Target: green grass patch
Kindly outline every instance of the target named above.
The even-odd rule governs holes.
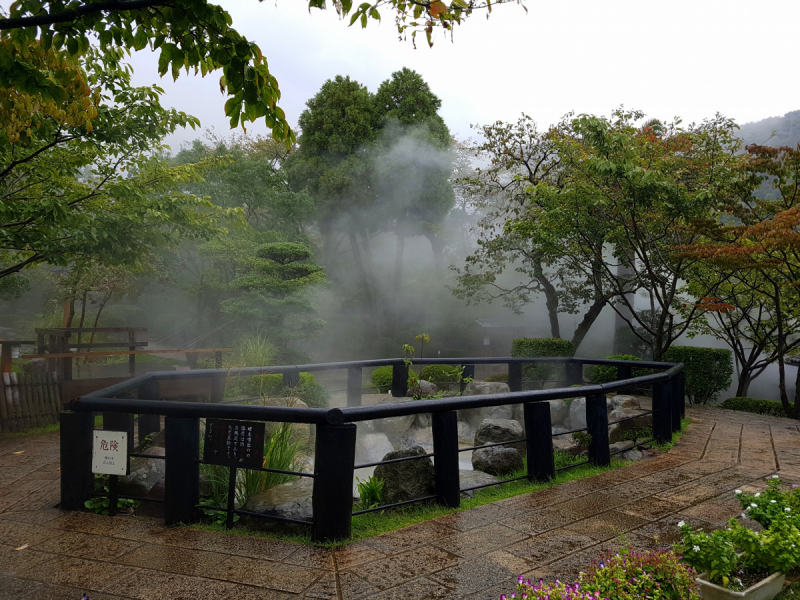
[[[456,509],[445,508],[434,504],[420,504],[353,516],[351,538],[345,541],[330,543],[321,545],[327,547],[339,547],[446,515],[459,512],[508,498],[596,475],[632,464],[633,463],[612,458],[612,464],[607,467],[598,467],[588,464],[557,472],[554,481],[540,483],[521,480],[483,489],[475,492],[473,498],[462,498],[460,507]],[[235,535],[249,535],[274,539],[290,540],[304,544],[312,544],[309,528],[292,528],[281,534],[254,530],[240,524],[230,531],[219,524],[195,524],[187,527],[198,530],[223,532]],[[652,447],[660,451],[668,451],[677,441],[690,423],[690,419],[684,418],[681,423],[681,429],[673,434],[672,441],[666,444]],[[560,457],[563,466],[585,461],[584,457]],[[526,475],[524,469],[506,477],[510,478]]]

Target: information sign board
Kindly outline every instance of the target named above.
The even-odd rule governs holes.
[[[129,464],[127,432],[117,431],[95,430],[94,435],[93,451],[92,472],[96,474],[127,475],[129,470]]]
[[[207,463],[246,469],[261,468],[263,464],[263,457],[265,433],[265,424],[257,422],[208,419],[206,425],[203,461]]]

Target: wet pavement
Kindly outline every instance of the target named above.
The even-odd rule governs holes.
[[[166,527],[159,520],[59,511],[58,434],[47,434],[14,439],[0,438],[0,599],[79,599],[86,592],[91,600],[126,598],[146,600],[218,599],[277,600],[296,598],[339,599],[494,599],[514,588],[516,576],[571,579],[602,552],[620,547],[622,533],[632,546],[643,549],[665,546],[677,541],[679,520],[698,526],[717,527],[741,512],[732,490],[765,487],[765,478],[778,473],[784,481],[800,483],[800,432],[796,421],[704,408],[691,408],[686,411],[693,422],[672,451],[631,466],[447,516],[333,550],[316,548],[284,541]]]

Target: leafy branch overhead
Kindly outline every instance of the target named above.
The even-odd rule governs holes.
[[[147,48],[159,52],[158,69],[160,76],[170,73],[176,80],[183,69],[204,75],[221,70],[220,91],[229,97],[224,107],[232,128],[262,119],[276,140],[285,141],[288,147],[296,140],[284,112],[278,105],[281,95],[277,80],[272,74],[260,48],[233,28],[231,15],[220,6],[201,0],[114,0],[108,1],[54,0],[18,0],[12,3],[6,18],[0,18],[0,36],[13,42],[17,49],[25,49],[38,39],[45,51],[63,49],[72,57],[85,55],[94,43],[104,52],[116,49],[138,51]],[[425,31],[428,43],[433,44],[432,33],[437,26],[449,31],[477,9],[492,9],[491,0],[480,1],[452,0],[449,6],[440,0],[421,2],[402,0],[379,0],[354,6],[351,0],[332,0],[334,8],[342,18],[350,15],[350,25],[359,22],[363,28],[371,20],[380,20],[382,12],[391,11],[395,16],[398,33],[402,40],[410,29],[413,41],[418,31]],[[22,55],[0,50],[3,79],[8,74],[23,92],[39,93],[54,99],[59,93],[60,82],[46,75]],[[328,0],[309,0],[309,8],[326,9]],[[514,1],[520,5],[522,0],[495,0],[495,5]]]

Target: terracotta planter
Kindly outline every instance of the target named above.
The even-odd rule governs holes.
[[[730,600],[735,599],[758,600],[771,600],[781,592],[785,579],[785,575],[780,572],[776,572],[747,589],[740,592],[735,592],[712,583],[708,581],[708,572],[700,574],[696,580],[701,589],[701,595],[704,600]]]

